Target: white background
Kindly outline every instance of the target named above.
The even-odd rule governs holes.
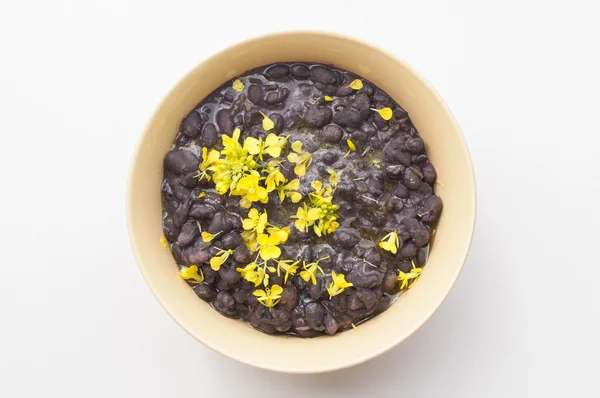
[[[147,1],[0,1],[0,209],[0,397],[365,397],[451,397],[600,396],[599,247],[600,168],[598,161],[600,127],[600,3],[596,0],[551,1],[326,1],[169,1],[160,5]],[[284,375],[257,370],[220,356],[191,338],[161,309],[144,283],[130,251],[125,222],[125,186],[130,157],[143,126],[162,97],[183,74],[211,54],[238,41],[267,32],[287,29],[319,29],[348,34],[369,41],[407,60],[434,84],[455,114],[471,149],[478,186],[478,221],[472,251],[461,278],[443,306],[426,325],[402,345],[365,365],[330,374],[306,376]]]

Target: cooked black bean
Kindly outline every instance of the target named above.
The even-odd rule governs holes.
[[[165,157],[164,163],[165,167],[174,173],[181,175],[189,173],[198,170],[199,160],[191,151],[183,149],[173,149],[167,153]]]
[[[326,125],[321,131],[319,136],[321,141],[327,143],[336,143],[340,141],[343,135],[343,130],[339,126],[335,125]],[[331,163],[327,163],[329,164],[333,163],[333,160]]]
[[[203,284],[190,283],[197,295],[226,316],[238,318],[266,333],[283,333],[309,337],[340,332],[386,309],[394,296],[399,293],[398,270],[410,272],[413,263],[420,267],[426,263],[431,234],[442,210],[442,201],[434,193],[437,174],[426,152],[425,145],[406,112],[392,98],[368,81],[346,71],[328,65],[277,63],[253,70],[239,77],[246,86],[241,92],[234,91],[230,81],[213,92],[182,120],[175,142],[164,158],[164,178],[161,187],[163,206],[163,232],[179,267],[198,265],[206,277]],[[280,202],[276,191],[270,193],[266,204],[256,202],[251,205],[260,212],[267,210],[269,224],[290,228],[287,243],[278,245],[282,252],[279,259],[295,261],[296,269],[286,275],[285,269],[269,271],[278,267],[276,260],[267,260],[268,283],[259,285],[243,279],[240,270],[255,260],[261,268],[263,262],[244,240],[243,219],[248,218],[248,209],[237,194],[219,195],[215,190],[215,177],[198,179],[201,148],[223,150],[222,135],[231,135],[235,128],[240,128],[240,144],[249,137],[264,139],[270,132],[288,139],[279,159],[280,170],[287,181],[299,178],[287,156],[291,151],[290,144],[297,140],[302,142],[302,150],[312,154],[312,162],[305,176],[300,178],[302,200],[295,204],[288,198]],[[339,206],[336,220],[340,225],[333,233],[318,237],[311,226],[306,230],[297,230],[291,217],[304,202],[310,203],[311,181],[319,178],[325,185],[333,184],[332,170],[338,174],[333,203]],[[283,288],[278,303],[269,309],[253,294],[256,289],[271,289],[275,284]],[[327,288],[332,284],[331,271],[344,275],[353,286],[332,297]],[[396,255],[378,246],[381,239],[389,231],[396,231],[399,237]],[[315,283],[300,276],[305,267],[317,261],[323,272],[315,272]],[[216,255],[229,255],[217,272],[208,263]],[[371,110],[385,107],[393,109],[392,119],[387,121]],[[356,78],[362,79],[363,88],[355,90],[348,86]],[[206,242],[199,236],[202,230],[217,236]],[[264,168],[271,159],[269,154],[263,153],[264,160],[254,157]],[[265,131],[262,123],[266,115],[275,125]],[[355,144],[357,150],[348,152],[347,138]]]

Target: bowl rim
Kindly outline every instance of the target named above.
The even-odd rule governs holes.
[[[345,369],[368,361],[392,349],[410,337],[427,322],[445,301],[458,279],[463,269],[472,245],[475,230],[477,210],[477,187],[472,159],[462,131],[447,104],[429,81],[402,58],[371,43],[343,34],[322,30],[284,30],[259,35],[229,44],[203,59],[191,68],[172,85],[150,115],[135,145],[128,171],[126,194],[126,220],[130,244],[138,267],[148,287],[159,304],[176,323],[192,337],[214,351],[238,362],[261,369],[282,373],[295,374],[311,374],[335,371]],[[404,67],[412,74],[421,81],[439,103],[453,128],[458,132],[457,137],[466,157],[465,161],[470,172],[469,176],[473,188],[471,198],[473,205],[469,214],[465,214],[465,220],[469,221],[469,232],[467,241],[460,259],[460,263],[445,291],[440,292],[438,301],[425,316],[403,335],[379,349],[337,365],[311,368],[281,369],[251,362],[222,347],[214,347],[195,334],[185,321],[176,317],[169,309],[162,295],[158,292],[141,263],[138,246],[135,236],[133,222],[131,217],[133,204],[132,199],[134,171],[142,145],[149,133],[150,127],[157,113],[165,104],[182,81],[186,80],[201,65],[217,57],[235,47],[259,40],[285,36],[295,36],[297,35],[308,35],[328,37],[350,41],[381,53]]]

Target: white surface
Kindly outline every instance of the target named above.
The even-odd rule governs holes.
[[[600,102],[599,1],[577,1],[440,1],[292,2],[228,1],[151,4],[147,1],[5,1],[0,2],[0,164],[2,168],[0,301],[0,397],[186,397],[190,396],[351,397],[466,397],[599,396],[600,261],[598,224],[600,220],[599,109]],[[450,106],[466,136],[476,168],[479,206],[477,228],[471,255],[458,284],[436,315],[402,346],[364,365],[327,375],[293,376],[259,371],[224,358],[199,344],[178,327],[158,305],[141,278],[129,247],[124,214],[125,183],[130,156],[146,120],[167,90],[189,69],[209,55],[242,39],[281,29],[320,29],[349,34],[377,44],[405,59],[430,80]]]

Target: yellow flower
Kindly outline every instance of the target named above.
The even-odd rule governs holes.
[[[284,282],[285,283],[287,283],[288,278],[291,274],[291,276],[295,275],[298,269],[298,265],[300,261],[293,262],[293,260],[279,260],[281,261],[277,261],[278,266],[277,269],[277,275],[280,276],[280,272],[281,270],[285,271]]]
[[[297,210],[296,216],[290,216],[296,219],[295,224],[296,228],[301,231],[308,232],[308,227],[313,225],[315,221],[319,219],[321,215],[320,209],[314,208],[308,209],[306,202],[303,208],[299,207]]]
[[[327,290],[329,294],[330,299],[335,296],[341,293],[348,287],[352,287],[353,284],[345,280],[345,276],[343,274],[339,274],[339,275],[332,271],[331,275],[332,277],[332,281]]]
[[[168,242],[164,236],[161,236],[160,241],[161,244],[164,250],[168,250],[169,248]]]
[[[274,123],[267,115],[262,112],[260,112],[263,117],[262,125],[263,129],[265,132],[270,130],[274,128]]]
[[[394,254],[396,254],[399,246],[399,238],[397,232],[394,230],[383,237],[381,241],[379,242],[379,246],[385,250],[389,251]]]
[[[300,185],[299,179],[294,179],[285,185],[281,185],[276,188],[277,192],[279,196],[280,202],[284,203],[283,202],[286,196],[290,197],[293,203],[297,203],[302,199],[302,195],[298,192],[296,192]]]
[[[337,186],[339,181],[339,175],[334,170],[330,169],[327,170],[327,171],[329,175],[330,175],[328,180],[330,184],[334,187],[334,190]]]
[[[235,91],[239,92],[243,91],[244,87],[245,87],[243,83],[238,79],[237,79],[233,82],[232,87]]]
[[[268,231],[270,235],[277,235],[279,239],[279,243],[281,244],[285,244],[289,236],[290,231],[290,227],[274,227],[274,226],[267,228],[267,232]]]
[[[277,246],[280,242],[279,236],[278,234],[270,235],[262,234],[257,237],[257,242],[259,246],[259,254],[262,259],[266,261],[270,259],[278,258],[281,254],[281,249]]]
[[[223,155],[237,157],[245,154],[246,150],[242,147],[239,141],[240,133],[240,129],[236,128],[233,132],[231,138],[225,134],[222,135],[222,143],[224,148],[221,152]]]
[[[294,170],[295,174],[299,176],[304,176],[308,167],[309,167],[312,162],[312,156],[310,153],[302,151],[302,141],[296,141],[291,145],[293,153],[288,154],[287,160],[291,162],[296,164]]]
[[[285,176],[281,173],[280,168],[275,165],[275,163],[270,162],[265,172],[269,173],[266,178],[266,188],[268,192],[272,192],[274,190],[280,185],[286,182]]]
[[[259,286],[263,281],[265,279],[266,273],[263,267],[259,267],[256,262],[252,262],[248,264],[243,268],[236,268],[236,269],[246,281],[254,283],[255,287]]]
[[[393,113],[392,109],[388,107],[385,107],[381,109],[369,108],[372,110],[378,113],[381,117],[383,119],[387,121],[390,120],[393,114]]]
[[[356,147],[354,143],[349,139],[347,139],[347,144],[349,149],[344,156],[345,157],[346,157],[352,152],[356,150]]]
[[[263,153],[267,153],[269,155],[274,158],[279,157],[282,149],[282,146],[278,136],[272,133],[271,133],[265,138],[267,139],[263,142],[262,138],[257,139],[253,137],[247,137],[244,142],[244,145],[250,154],[259,156],[260,160],[263,160]],[[285,146],[285,139],[283,142]]]
[[[283,292],[283,288],[275,283],[270,289],[265,287],[265,290],[259,289],[254,291],[253,293],[257,298],[260,303],[266,307],[270,308],[276,305],[281,299],[281,293]]]
[[[233,252],[233,250],[229,249],[227,250],[220,250],[217,254],[217,255],[211,258],[210,261],[211,268],[215,271],[218,271],[223,263],[227,262],[226,261]]]
[[[359,90],[364,87],[363,86],[362,80],[358,79],[355,79],[347,86],[351,88],[354,90]]]
[[[267,203],[268,199],[268,191],[263,187],[259,185],[259,181],[263,180],[265,177],[260,177],[255,174],[251,174],[240,179],[237,184],[236,188],[233,194],[243,196],[243,200],[246,202],[240,202],[245,208],[250,207],[251,202],[255,202],[259,201],[262,203]]]
[[[201,235],[202,239],[204,242],[208,242],[212,241],[215,237],[222,233],[222,231],[215,234],[207,233],[209,232],[202,232]]]
[[[217,168],[213,166],[215,162],[219,159],[220,155],[219,151],[215,150],[208,151],[207,147],[202,147],[202,161],[199,167],[199,173],[196,177],[200,180],[204,177],[208,182],[212,178],[208,175],[207,171],[213,171]]]
[[[190,280],[196,283],[202,283],[204,280],[204,276],[202,270],[199,270],[198,266],[196,265],[190,265],[192,266],[186,268],[182,268],[179,272],[179,274],[182,278],[186,280]]]
[[[313,285],[316,285],[316,273],[319,272],[322,274],[324,273],[322,268],[317,263],[323,259],[320,259],[315,262],[307,264],[304,260],[303,265],[303,271],[300,272],[300,277],[306,282],[311,281]]]
[[[257,209],[253,208],[248,212],[248,218],[243,220],[243,228],[247,231],[255,231],[259,234],[263,234],[263,233],[268,221],[268,216],[266,211],[260,214]]]
[[[397,271],[399,272],[397,279],[399,281],[401,290],[408,289],[412,288],[421,274],[422,272],[422,268],[416,268],[414,262],[415,261],[411,260],[412,268],[411,272],[405,273],[401,271]],[[408,284],[411,279],[412,283]]]

